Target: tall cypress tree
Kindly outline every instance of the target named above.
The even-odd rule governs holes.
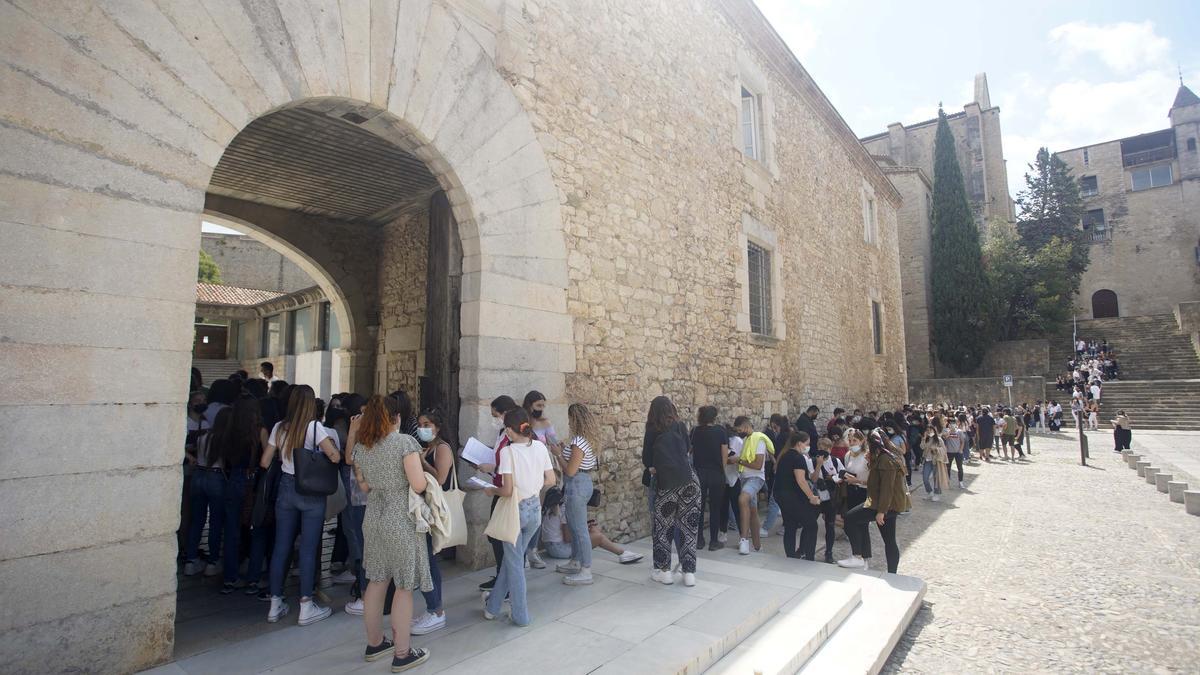
[[[959,373],[966,374],[978,367],[990,343],[986,311],[992,304],[982,263],[979,232],[972,215],[961,170],[955,150],[954,140],[944,113],[939,107],[939,118],[934,147],[934,172],[931,243],[932,327],[931,334],[938,358]]]
[[[1079,227],[1084,208],[1079,186],[1069,167],[1061,158],[1042,147],[1038,152],[1035,163],[1029,165],[1030,172],[1025,174],[1026,189],[1020,192],[1016,201],[1021,208],[1017,228],[1027,249],[1033,254],[1051,243],[1054,237],[1070,247],[1068,284],[1072,294],[1078,291],[1080,280],[1089,263],[1089,234]]]

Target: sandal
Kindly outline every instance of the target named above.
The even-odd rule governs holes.
[[[394,656],[392,661],[391,672],[396,673],[406,671],[423,663],[429,658],[429,650],[421,648],[411,647],[405,657]]]

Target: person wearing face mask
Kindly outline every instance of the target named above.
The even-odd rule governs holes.
[[[922,438],[922,480],[926,498],[936,502],[940,501],[941,495],[948,482],[948,457],[945,443],[941,434],[941,418],[935,418],[932,423],[924,430]]]
[[[443,491],[451,489],[451,470],[455,460],[445,428],[445,415],[437,408],[425,410],[417,419],[416,433],[418,442],[423,448],[421,460],[423,471],[435,477]],[[426,612],[412,620],[411,635],[424,635],[445,627],[446,619],[442,601],[442,578],[436,557],[433,552],[431,533],[426,533],[425,541],[433,587],[431,591],[422,593],[426,604]]]
[[[877,429],[872,432],[868,440],[868,470],[865,482],[867,495],[866,500],[848,511],[844,518],[846,534],[850,541],[853,555],[837,563],[840,567],[866,570],[871,556],[869,524],[873,519],[884,541],[888,573],[896,573],[900,556],[896,535],[897,514],[910,508],[909,500],[903,479],[905,470],[903,459],[893,444]],[[854,462],[852,444],[852,452],[847,455]]]
[[[525,395],[522,406],[526,411],[531,421],[531,426],[536,438],[543,443],[554,456],[559,456],[563,450],[562,445],[558,440],[556,430],[552,422],[545,416],[546,398],[540,391],[532,390]],[[526,561],[529,566],[535,569],[542,569],[547,566],[538,552],[538,547],[540,543],[540,531],[535,531],[526,554]]]
[[[519,407],[511,396],[501,395],[493,400],[490,405],[493,428],[497,434],[494,450],[495,454],[495,464],[479,464],[478,469],[491,475],[493,486],[502,487],[502,477],[495,471],[499,464],[501,451],[510,441],[505,431],[504,416],[510,411]],[[503,542],[489,536],[488,540],[491,546],[496,564],[496,576],[480,584],[479,590],[486,592],[492,589],[501,570],[504,553]],[[495,509],[499,497],[493,496],[489,514]]]
[[[847,432],[846,439],[849,444],[843,460],[845,471],[843,476],[846,487],[846,499],[845,510],[848,511],[863,503],[867,496],[866,486],[869,474],[868,457],[865,436],[860,430],[852,429]]]

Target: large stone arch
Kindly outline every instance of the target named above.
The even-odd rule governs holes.
[[[0,424],[33,431],[21,453],[0,453],[5,536],[0,537],[0,579],[8,603],[27,609],[0,622],[0,657],[14,671],[43,669],[42,655],[54,652],[60,667],[129,672],[170,657],[175,594],[174,540],[180,479],[176,448],[182,432],[199,232],[209,178],[229,141],[254,118],[296,102],[318,98],[351,99],[383,111],[381,132],[406,141],[445,186],[464,241],[460,431],[471,435],[484,417],[488,398],[537,386],[561,409],[565,377],[574,367],[572,324],[566,311],[567,264],[556,188],[527,112],[494,64],[501,22],[480,5],[468,18],[433,0],[378,0],[355,2],[203,0],[199,2],[17,0],[0,4],[0,115],[0,210],[0,271],[6,323],[0,349]]]

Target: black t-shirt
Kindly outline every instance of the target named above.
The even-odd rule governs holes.
[[[995,421],[991,415],[986,413],[978,416],[975,420],[980,432],[981,436],[990,436],[994,435]]]
[[[794,470],[799,469],[807,473],[808,466],[803,455],[793,450],[785,453],[777,459],[776,472],[774,486],[776,493],[796,497],[803,497],[803,493],[796,480]]]
[[[693,466],[698,469],[707,469],[724,470],[724,454],[721,450],[722,445],[728,445],[729,441],[728,433],[723,427],[712,425],[694,427],[691,436]]]

